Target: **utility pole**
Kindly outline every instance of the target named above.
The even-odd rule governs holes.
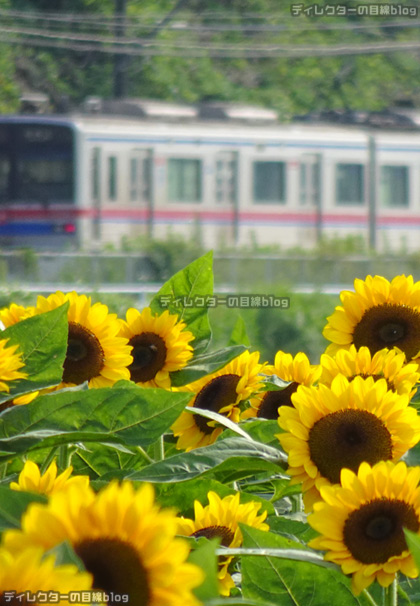
[[[114,58],[113,94],[114,98],[122,98],[126,96],[127,92],[127,80],[126,76],[127,62],[128,58],[127,55],[116,53]],[[126,32],[126,8],[127,0],[115,0],[115,26],[114,33],[116,39],[124,37]]]

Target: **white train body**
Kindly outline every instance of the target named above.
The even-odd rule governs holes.
[[[382,130],[363,127],[305,123],[280,124],[264,115],[258,119],[200,120],[190,107],[182,115],[136,117],[82,114],[74,115],[0,116],[0,241],[5,246],[51,247],[73,245],[87,249],[109,243],[119,246],[123,237],[132,238],[148,234],[162,239],[170,233],[199,237],[205,247],[257,244],[261,246],[275,244],[284,249],[294,247],[313,248],[322,235],[341,237],[360,235],[380,250],[415,250],[419,248],[420,220],[420,130]]]

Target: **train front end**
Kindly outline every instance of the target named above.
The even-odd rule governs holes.
[[[72,249],[78,246],[78,220],[79,212],[77,207],[75,178],[76,158],[75,130],[72,124],[64,121],[38,116],[2,116],[0,120],[0,245],[4,248],[15,248]]]

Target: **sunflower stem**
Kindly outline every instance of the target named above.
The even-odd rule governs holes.
[[[148,463],[153,463],[154,461],[141,446],[136,446],[136,450],[142,457],[146,459]]]
[[[54,459],[57,455],[57,451],[59,447],[56,446],[51,449],[48,455],[42,464],[40,470],[41,475],[43,475],[46,471]]]
[[[300,494],[292,495],[290,496],[291,504],[291,509],[292,513],[300,513],[304,511],[302,495],[299,493]]]
[[[58,467],[61,469],[67,469],[70,465],[70,458],[71,452],[68,447],[68,445],[64,444],[59,447],[58,460]]]
[[[154,457],[155,461],[159,461],[164,460],[165,456],[164,443],[164,439],[163,434],[157,441],[154,445]]]
[[[398,606],[398,583],[396,577],[392,584],[384,589],[384,593],[383,606]]]
[[[373,606],[379,606],[375,600],[372,597],[369,592],[365,589],[362,592],[362,593],[367,599],[369,603]]]
[[[6,461],[6,462],[0,465],[0,478],[1,480],[5,478],[6,476],[8,465],[8,461]]]

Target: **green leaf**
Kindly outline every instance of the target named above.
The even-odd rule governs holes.
[[[212,251],[210,251],[174,275],[170,280],[165,283],[151,301],[150,306],[153,312],[161,313],[167,309],[173,314],[177,314],[187,325],[188,329],[194,334],[195,339],[192,343],[195,354],[205,351],[211,338],[211,331],[208,316],[208,307],[199,307],[194,304],[194,298],[200,296],[212,295],[213,291]],[[185,298],[193,303],[191,307],[175,303],[177,299],[183,302]],[[165,297],[173,297],[169,304],[165,304]]]
[[[155,490],[157,495],[157,499],[161,506],[166,507],[174,507],[179,513],[185,517],[194,517],[194,501],[197,500],[204,506],[208,504],[208,494],[211,490],[216,493],[222,498],[231,495],[235,495],[238,491],[216,480],[212,479],[207,476],[201,477],[183,482],[155,484]],[[251,501],[261,503],[261,508],[259,514],[265,511],[274,518],[274,509],[271,503],[256,495],[240,492],[240,503],[247,503]]]
[[[51,554],[55,556],[55,566],[66,565],[72,564],[72,565],[76,566],[79,571],[84,571],[86,570],[82,561],[77,555],[73,549],[69,541],[64,541],[46,552],[45,554],[46,556]]]
[[[228,342],[228,346],[242,344],[246,346],[250,346],[250,340],[246,328],[245,322],[242,316],[238,315],[234,326]]]
[[[418,569],[420,570],[420,537],[415,533],[405,528],[404,527],[404,532],[408,546]]]
[[[209,491],[214,491],[222,498],[232,494],[236,494],[236,491],[222,483],[207,477],[198,477],[184,482],[155,484],[156,498],[159,503],[162,507],[174,507],[179,513],[185,517],[194,517],[194,501],[197,500],[203,504],[208,504],[208,498],[207,496]]]
[[[250,419],[239,424],[253,439],[267,444],[279,446],[279,442],[275,435],[281,431],[276,420],[263,419]]]
[[[51,311],[28,318],[17,323],[1,332],[1,339],[8,339],[8,345],[18,344],[25,366],[20,370],[28,374],[27,378],[16,381],[11,384],[10,394],[0,394],[0,403],[20,395],[58,384],[62,378],[64,361],[67,349],[68,323],[67,315],[68,303],[67,303]]]
[[[188,561],[200,567],[203,571],[205,575],[203,583],[193,591],[195,595],[201,602],[219,596],[219,585],[217,576],[218,568],[218,563],[216,554],[216,550],[219,544],[218,540],[199,539],[197,548],[191,551],[189,556]]]
[[[94,389],[87,390],[65,389],[39,397],[27,405],[14,407],[6,410],[0,418],[0,450],[12,453],[19,453],[35,448],[43,448],[66,443],[93,442],[112,443],[129,446],[148,446],[161,436],[179,416],[189,399],[190,394],[170,392],[160,389],[146,389],[129,382],[121,381],[110,388]]]
[[[21,517],[29,505],[34,502],[47,503],[47,499],[45,496],[21,491],[12,490],[9,488],[4,486],[0,486],[0,532],[13,528],[20,528]]]
[[[118,477],[125,477],[133,481],[168,482],[170,483],[184,481],[206,474],[210,473],[217,479],[219,475],[228,473],[236,479],[251,476],[257,473],[278,473],[282,470],[280,466],[284,461],[282,453],[277,449],[258,443],[249,441],[242,438],[227,438],[209,446],[196,449],[190,452],[178,454],[164,460],[150,465],[138,471]]]
[[[276,557],[268,555],[246,555],[241,557],[242,567],[242,588],[244,597],[267,600],[281,606],[323,606],[327,604],[345,606],[367,606],[371,604],[363,594],[357,597],[353,595],[350,585],[350,579],[334,568],[324,567],[327,562],[322,566],[313,563]],[[270,532],[264,532],[256,529],[241,525],[244,541],[244,548],[248,548],[268,550],[273,549],[292,550],[298,558],[301,551],[302,556],[315,559],[316,553],[306,549],[300,544]]]
[[[177,386],[185,385],[222,368],[232,360],[248,349],[243,345],[234,345],[225,349],[195,357],[190,365],[179,371],[171,373],[171,379],[172,385]]]
[[[201,409],[193,407],[187,406],[185,409],[186,412],[204,417],[210,419],[227,428],[233,433],[241,436],[250,441],[253,441],[249,434],[248,434],[236,423],[231,420],[225,416],[210,410],[205,409]]]

